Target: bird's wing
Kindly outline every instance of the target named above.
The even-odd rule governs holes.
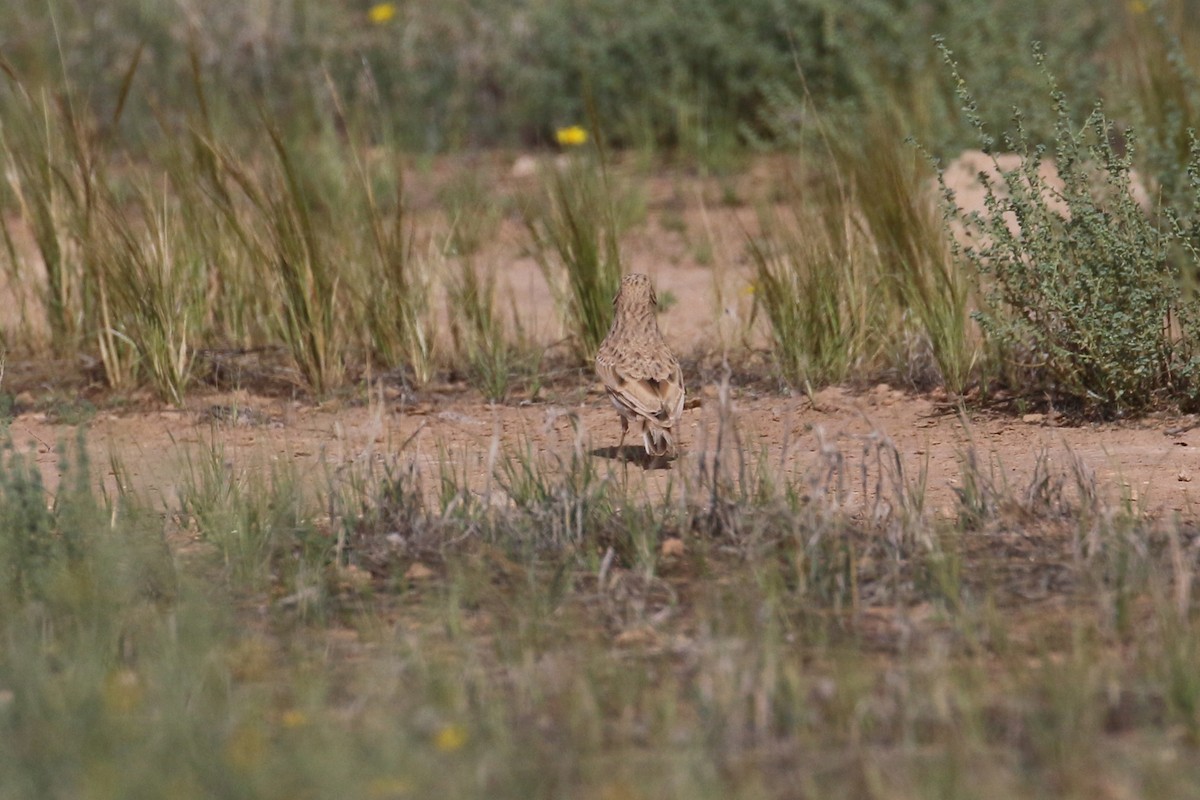
[[[595,366],[597,374],[606,388],[613,391],[620,381],[620,380],[614,360],[602,351],[596,359]]]
[[[616,399],[636,414],[652,421],[662,427],[672,427],[678,419],[682,411],[684,391],[681,369],[676,359],[672,357],[646,360],[631,360],[626,364],[611,364],[598,360],[597,370],[606,386]]]

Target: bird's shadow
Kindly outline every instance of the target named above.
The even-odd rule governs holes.
[[[671,469],[670,460],[665,456],[653,456],[647,453],[643,447],[635,445],[599,447],[591,451],[592,456],[616,460],[626,464],[631,463],[641,467],[645,470]]]

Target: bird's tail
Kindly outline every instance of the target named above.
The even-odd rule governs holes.
[[[643,429],[643,439],[646,452],[653,457],[660,457],[664,456],[673,457],[677,454],[676,444],[671,430],[648,422]]]

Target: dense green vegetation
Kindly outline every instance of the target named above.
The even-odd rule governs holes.
[[[952,132],[957,106],[929,37],[941,33],[966,55],[970,77],[986,85],[997,121],[1006,121],[1009,107],[1039,93],[1039,79],[1027,58],[1030,41],[1052,41],[1051,66],[1068,87],[1091,97],[1112,75],[1103,64],[1129,13],[1074,0],[1051,5],[1025,0],[955,3],[806,0],[705,0],[699,3],[553,0],[458,0],[436,4],[297,1],[234,5],[205,0],[176,4],[116,0],[98,4],[71,2],[10,5],[0,13],[5,59],[27,83],[54,86],[73,81],[106,121],[123,102],[121,84],[138,49],[144,64],[124,126],[152,136],[161,113],[174,118],[194,102],[194,69],[202,70],[212,111],[225,126],[245,123],[247,109],[260,105],[292,132],[308,132],[337,123],[339,103],[378,138],[415,150],[549,143],[555,126],[573,124],[593,115],[612,142],[626,146],[677,147],[700,154],[778,130],[802,114],[806,92],[824,107],[857,108],[883,99],[909,111],[916,132],[962,143],[962,131]]]

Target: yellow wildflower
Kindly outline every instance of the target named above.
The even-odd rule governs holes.
[[[466,743],[467,737],[467,731],[460,725],[447,725],[440,729],[436,734],[434,743],[438,750],[444,752],[452,752],[460,749]]]
[[[290,709],[282,714],[280,721],[285,728],[297,728],[305,726],[308,721],[306,716],[302,711],[295,709]]]
[[[1127,3],[1127,7],[1130,12],[1135,15],[1140,15],[1146,13],[1148,6],[1143,0],[1132,0]]]
[[[397,10],[395,3],[389,2],[382,2],[374,5],[369,9],[368,14],[370,21],[375,24],[383,24],[389,22],[396,16]]]
[[[555,133],[555,137],[558,144],[563,147],[578,146],[585,144],[588,139],[588,134],[585,129],[577,125],[567,127],[558,128]]]

